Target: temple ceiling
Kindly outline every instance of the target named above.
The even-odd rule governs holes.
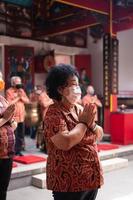
[[[68,46],[86,46],[86,38],[88,31],[93,38],[98,39],[102,37],[104,33],[109,32],[113,35],[117,35],[117,32],[133,28],[133,0],[82,0],[24,0],[0,0],[0,22],[2,25],[0,29],[0,34],[5,35],[28,38],[61,44],[68,44]]]

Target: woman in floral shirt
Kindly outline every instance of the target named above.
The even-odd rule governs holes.
[[[14,104],[10,105],[8,103],[4,97],[0,95],[0,200],[6,200],[6,198],[7,190],[11,174],[12,166],[14,151],[15,138],[14,133],[14,129],[15,129],[17,125],[13,119],[14,112],[15,110],[15,106]],[[4,82],[2,78],[2,74],[0,71],[0,91],[4,89]]]
[[[102,137],[103,131],[101,127],[96,124],[94,120],[95,116],[94,106],[93,104],[87,105],[83,108],[77,103],[81,97],[81,91],[79,85],[77,72],[71,66],[62,64],[58,66],[53,67],[49,72],[46,80],[46,84],[47,90],[49,97],[53,99],[54,103],[50,105],[44,119],[44,131],[46,142],[48,154],[47,165],[47,189],[52,190],[53,192],[54,200],[92,200],[96,199],[97,194],[98,190],[103,183],[102,171],[98,155],[96,141]]]

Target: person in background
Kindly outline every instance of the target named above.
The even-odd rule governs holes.
[[[87,87],[90,83],[90,80],[86,72],[86,69],[85,68],[81,68],[80,77],[80,85],[82,93],[82,98],[85,94],[86,96],[86,91]]]
[[[44,87],[45,86],[40,85],[36,85],[34,88],[34,90],[30,93],[29,98],[31,102],[32,103],[36,103],[38,104],[38,108],[40,113],[40,119],[41,117],[39,124],[40,125],[34,126],[32,127],[31,136],[31,137],[33,140],[36,136],[36,131],[37,133],[37,147],[41,146],[43,138],[41,137],[43,137],[42,130],[42,123],[43,117],[45,114],[49,105],[52,103],[53,103],[51,99],[48,96]]]
[[[46,90],[44,86],[38,86],[40,85],[36,86],[35,94],[38,96],[37,100],[40,107],[40,113],[41,111],[40,117],[41,115],[41,120],[37,128],[37,143],[36,145],[39,149],[40,147],[40,150],[45,152],[46,154],[47,150],[46,152],[46,147],[45,140],[43,132],[43,119],[46,113],[49,106],[50,105],[53,103],[53,100],[49,98],[49,97],[46,92]]]
[[[21,151],[23,150],[24,146],[24,129],[25,111],[25,104],[28,103],[29,103],[29,99],[26,94],[23,88],[22,87],[22,81],[20,77],[18,76],[14,76],[12,77],[11,78],[11,86],[10,88],[6,90],[6,98],[10,104],[15,104],[15,110],[14,117],[16,121],[18,124],[17,129],[15,131],[16,136],[15,149],[15,155],[23,156],[21,155],[23,155]]]
[[[36,104],[37,106],[38,112],[39,116],[42,116],[40,115],[42,114],[39,114],[40,112],[39,100],[40,90],[42,93],[42,87],[39,85],[35,85],[33,90],[29,95],[30,102],[33,104]],[[34,139],[36,138],[36,134],[38,126],[38,123],[37,125],[33,125],[29,127],[26,127],[26,129],[29,134],[30,131],[30,136],[33,140]],[[39,117],[39,118],[40,121],[40,117]]]
[[[15,151],[14,146],[15,148],[15,138],[14,131],[17,126],[17,124],[14,120],[13,118],[15,110],[15,106],[14,104],[10,105],[9,104],[5,98],[1,95],[0,96],[0,200],[6,200],[7,192],[7,190],[9,183],[12,169],[13,157]],[[5,85],[1,71],[0,73],[0,93],[4,88]]]
[[[46,90],[44,86],[40,85],[36,85],[34,88],[33,92],[29,95],[30,101],[33,102],[38,102],[39,106],[40,104],[41,110],[41,115],[44,116],[46,112],[49,105],[53,103],[53,102],[49,97],[46,92]]]
[[[101,166],[97,151],[97,146],[96,141],[101,139],[103,133],[103,129],[95,123],[94,119],[95,117],[94,104],[87,105],[83,108],[82,106],[77,103],[81,97],[81,90],[79,86],[79,83],[77,71],[69,65],[62,64],[53,67],[48,73],[46,80],[46,86],[47,92],[50,98],[53,99],[53,104],[49,106],[44,118],[44,136],[46,139],[47,154],[48,153],[46,170],[47,176],[46,183],[47,181],[47,189],[52,190],[53,194],[54,200],[95,200],[97,195],[98,190],[103,183],[103,179]]]
[[[96,111],[95,121],[98,122],[98,107],[102,107],[102,105],[101,101],[100,101],[95,93],[94,87],[91,85],[90,84],[87,88],[87,93],[82,99],[82,103],[84,107],[87,103],[89,105],[90,104],[94,104],[95,106],[95,113]]]
[[[41,113],[43,117],[43,119],[45,115],[49,106],[49,105],[53,104],[53,100],[50,98],[49,97],[47,94],[45,87],[44,86],[41,92],[40,90],[39,100],[38,98],[39,104],[41,107]]]
[[[29,93],[29,98],[31,102],[33,102],[37,103],[38,101],[39,96],[40,94],[40,90],[42,93],[42,87],[40,85],[36,85],[35,87],[34,85],[34,88],[30,94]]]

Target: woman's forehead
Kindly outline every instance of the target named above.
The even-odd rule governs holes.
[[[78,78],[77,76],[70,76],[68,80],[68,85],[73,84],[78,84],[79,83]]]

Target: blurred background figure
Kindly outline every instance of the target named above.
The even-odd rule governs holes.
[[[43,86],[42,90],[39,96],[39,104],[41,107],[41,112],[43,117],[43,119],[45,115],[49,106],[49,105],[53,104],[53,100],[50,98],[49,97],[47,94],[45,86]]]
[[[23,154],[20,152],[23,150],[24,146],[24,129],[25,111],[25,104],[28,103],[29,103],[29,99],[24,90],[23,87],[21,78],[18,76],[14,76],[12,77],[11,78],[11,86],[10,88],[6,90],[6,98],[9,102],[11,104],[15,104],[15,109],[14,118],[18,124],[17,129],[15,131],[16,136],[15,149],[15,154],[18,155],[22,156]]]
[[[26,121],[25,126],[25,132],[28,136],[30,134],[31,139],[35,139],[36,137],[36,133],[37,129],[40,119],[41,116],[40,111],[39,100],[39,96],[42,91],[41,91],[42,89],[40,85],[36,85],[38,86],[35,86],[31,93],[29,95],[30,103],[26,105],[26,118],[25,123]],[[33,113],[34,111],[34,115],[33,117]],[[35,115],[36,113],[36,116]],[[34,117],[34,120],[33,118]],[[35,118],[36,117],[36,120]]]
[[[90,84],[90,80],[88,76],[85,68],[81,68],[80,77],[80,85],[82,93],[82,98],[85,94],[86,95],[87,86]]]
[[[42,86],[40,85],[36,85],[30,94],[29,93],[29,98],[31,102],[38,102],[39,98],[40,93],[41,95],[42,90]]]
[[[39,95],[38,102],[40,107],[41,115],[42,116],[41,119],[40,123],[37,130],[37,147],[41,149],[40,150],[45,152],[46,154],[46,145],[45,141],[44,134],[43,120],[45,116],[49,106],[52,104],[53,104],[53,100],[48,96],[46,91],[45,86],[43,86],[41,92],[39,89]]]
[[[47,108],[52,102],[53,104],[53,102],[48,96],[46,92],[45,86],[40,85],[36,85],[34,88],[34,89],[30,95],[29,96],[31,102],[38,102],[39,106],[40,104],[41,110],[41,114],[44,115],[45,115]]]
[[[99,125],[99,122],[98,115],[99,117],[98,112],[98,107],[100,107],[101,109],[102,105],[101,101],[100,101],[95,93],[94,87],[91,85],[90,84],[87,88],[86,92],[88,93],[82,98],[82,104],[84,107],[87,103],[89,105],[91,103],[95,104],[95,111],[96,113],[95,120]]]
[[[36,85],[34,88],[33,92],[32,92],[29,96],[31,103],[37,103],[37,106],[39,110],[39,123],[35,124],[37,125],[32,126],[31,137],[33,139],[37,138],[36,139],[36,144],[37,148],[41,148],[40,149],[45,151],[46,147],[45,149],[45,143],[43,131],[43,124],[42,122],[47,110],[50,104],[51,105],[53,102],[53,100],[49,98],[49,97],[46,92],[45,86],[40,85]]]

